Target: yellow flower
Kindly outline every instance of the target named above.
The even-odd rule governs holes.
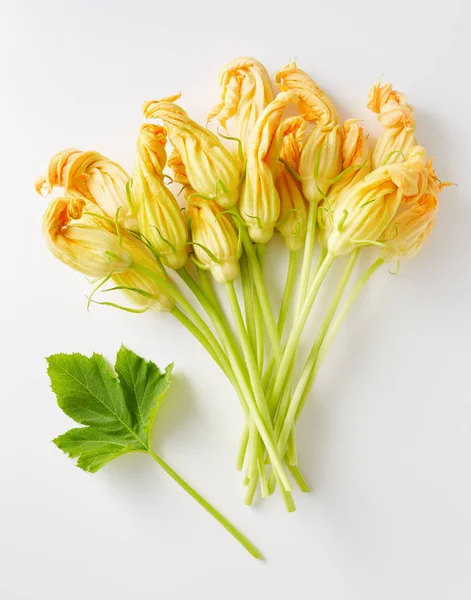
[[[298,99],[298,105],[300,113],[309,121],[315,122],[324,127],[331,127],[339,124],[340,120],[334,104],[329,96],[302,70],[297,67],[296,61],[292,61],[286,67],[275,74],[275,80],[281,89],[287,88],[295,93]]]
[[[146,123],[141,126],[136,145],[137,151],[136,160],[138,164],[142,164],[161,177],[167,162],[167,155],[166,151],[167,137],[166,131],[163,127],[149,123]]]
[[[180,97],[178,95],[158,101],[149,101],[144,104],[143,111],[146,118],[160,119],[164,122],[170,141],[181,157],[191,186],[197,193],[214,199],[225,208],[230,208],[236,204],[238,199],[240,178],[239,166],[229,151],[225,148],[214,134],[190,119],[185,111],[173,102]]]
[[[191,224],[192,239],[194,243],[194,252],[199,262],[208,267],[216,281],[223,283],[233,281],[239,274],[239,261],[241,253],[241,246],[239,242],[237,230],[231,217],[214,201],[198,201],[194,199],[189,202],[188,210]]]
[[[196,193],[194,189],[191,186],[187,176],[186,169],[180,154],[175,148],[171,154],[168,160],[168,167],[172,170],[173,174],[173,180],[177,183],[183,186],[182,190],[184,197],[188,199],[189,196]]]
[[[140,233],[149,241],[165,265],[176,270],[182,268],[186,263],[188,256],[188,229],[186,220],[183,216],[176,200],[164,182],[162,170],[166,162],[165,146],[166,142],[166,133],[162,127],[150,124],[142,125],[137,144],[137,152],[131,190],[133,205],[138,221]]]
[[[432,194],[427,193],[416,203],[408,206],[404,205],[404,209],[396,215],[381,236],[381,240],[385,242],[385,246],[382,252],[382,256],[387,260],[399,259],[413,256],[417,253],[432,230],[435,222],[435,218],[438,211],[438,202],[436,197]]]
[[[338,113],[330,97],[303,71],[297,67],[296,62],[292,62],[276,74],[276,81],[282,89],[288,89],[294,92],[299,99],[298,106],[301,113],[309,121],[315,122],[316,126],[308,137],[302,152],[299,165],[299,174],[302,180],[304,194],[308,202],[318,202],[327,192],[332,180],[340,173],[342,161],[341,151],[342,145],[342,130],[340,126]]]
[[[243,149],[246,153],[249,136],[264,108],[275,98],[269,74],[261,63],[254,59],[247,57],[241,57],[233,60],[222,69],[219,76],[220,85],[222,92],[222,98],[220,103],[214,107],[208,116],[208,120],[216,117],[225,129],[228,120],[232,119],[230,134],[241,141]]]
[[[140,275],[133,268],[133,263],[137,263],[152,271],[157,277],[166,278],[165,271],[141,243],[126,232],[121,232],[121,237],[111,230],[105,220],[85,213],[91,208],[97,213],[96,207],[90,207],[90,203],[80,197],[59,197],[51,202],[44,216],[43,223],[43,232],[48,248],[60,261],[72,268],[90,277],[101,278],[110,276],[120,286],[140,289],[154,297],[148,298],[135,292],[130,293],[135,303],[159,310],[172,310],[174,304],[172,299],[166,296],[152,278]]]
[[[375,242],[393,219],[404,195],[411,196],[418,192],[420,180],[420,171],[423,167],[423,160],[425,156],[422,148],[418,147],[411,150],[410,159],[396,165],[387,165],[378,168],[367,175],[340,197],[333,210],[332,219],[332,228],[327,240],[327,248],[329,252],[337,256],[351,252],[358,245]]]
[[[336,181],[331,185],[326,200],[321,201],[318,213],[318,221],[320,229],[319,236],[321,242],[324,247],[332,228],[332,212],[341,197],[352,187],[359,181],[363,179],[371,170],[371,158],[364,130],[356,119],[351,119],[344,122],[343,127],[342,154],[342,171],[338,176]]]
[[[300,156],[306,131],[306,120],[302,117],[292,117],[284,121],[280,126],[283,139],[280,157],[285,161],[289,168],[280,163],[275,179],[275,183],[280,199],[281,207],[279,219],[276,228],[283,237],[287,248],[291,251],[296,251],[302,248],[306,234],[307,222],[307,204],[303,196],[300,183],[293,174],[298,172]]]
[[[378,82],[370,90],[369,95],[368,108],[379,115],[378,119],[383,127],[383,131],[377,142],[372,156],[373,168],[377,168],[385,163],[389,164],[403,161],[408,150],[416,144],[415,137],[415,125],[413,109],[407,102],[406,96],[394,90],[389,83],[382,85]]]
[[[291,92],[281,92],[265,109],[260,116],[249,138],[246,166],[246,175],[243,183],[240,201],[240,215],[247,225],[250,237],[255,243],[266,243],[272,236],[280,214],[280,200],[274,181],[274,177],[278,168],[282,137],[279,126],[284,113],[287,107],[296,101],[296,96]]]
[[[95,151],[84,152],[69,148],[52,156],[46,174],[37,179],[35,186],[37,191],[42,194],[49,194],[54,186],[63,187],[66,194],[82,197],[96,204],[106,216],[114,219],[119,207],[119,220],[122,226],[128,228],[136,228],[136,221],[126,197],[126,187],[129,177],[122,167]]]

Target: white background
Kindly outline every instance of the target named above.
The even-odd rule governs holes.
[[[467,0],[419,0],[265,3],[243,0],[237,2],[79,1],[1,2],[0,10],[1,291],[0,580],[0,600],[54,600],[152,598],[316,598],[323,600],[469,599],[471,592],[471,378],[470,178],[471,166],[469,102],[470,6]],[[301,464],[315,491],[297,498],[298,512],[287,516],[278,497],[250,510],[243,505],[243,488],[233,465],[242,418],[230,386],[193,339],[170,316],[130,315],[97,306],[86,312],[87,281],[52,258],[41,239],[41,220],[46,202],[34,194],[33,182],[53,153],[67,146],[99,150],[130,168],[142,101],[183,91],[183,106],[201,120],[218,98],[217,73],[222,65],[240,54],[256,56],[273,72],[293,58],[330,92],[345,117],[359,117],[378,129],[365,107],[368,88],[380,75],[406,93],[417,110],[417,136],[435,159],[440,177],[460,184],[443,192],[437,228],[427,247],[394,278],[384,269],[372,282],[353,311],[326,362],[299,429]],[[155,430],[157,448],[168,461],[229,516],[266,553],[266,563],[256,562],[149,460],[140,455],[124,457],[94,476],[82,472],[49,441],[70,426],[49,389],[44,357],[54,352],[102,352],[112,360],[121,342],[163,366],[174,359],[176,378]],[[282,248],[275,243],[270,249],[271,263]]]

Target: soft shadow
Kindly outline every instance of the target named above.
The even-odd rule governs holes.
[[[193,402],[194,395],[189,381],[183,374],[173,375],[171,386],[158,412],[152,434],[152,445],[157,450],[168,439],[178,431],[192,426],[197,419],[197,403]],[[155,465],[149,457],[141,453],[132,453],[118,458],[109,463],[103,471],[103,475],[107,480],[111,487],[120,494],[131,495],[137,497],[150,492],[155,488]]]

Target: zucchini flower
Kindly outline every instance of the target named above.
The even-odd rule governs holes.
[[[175,198],[163,181],[163,169],[166,163],[166,132],[162,127],[151,124],[145,124],[141,128],[137,143],[137,152],[131,190],[133,205],[138,221],[140,232],[152,246],[166,266],[176,270],[182,268],[186,263],[189,251],[188,246],[188,229],[186,221]]]
[[[304,195],[309,202],[318,202],[326,193],[332,181],[341,171],[342,159],[341,153],[342,143],[342,132],[337,111],[332,101],[306,73],[297,67],[296,62],[292,62],[276,74],[276,83],[283,89],[288,89],[294,92],[298,98],[298,106],[301,113],[307,120],[317,123],[305,143],[301,156],[299,166],[299,174],[302,180]]]
[[[381,239],[385,244],[381,256],[387,260],[391,260],[411,257],[417,253],[431,232],[435,222],[435,218],[438,211],[438,202],[437,197],[432,194],[426,193],[419,201],[412,205],[407,206],[404,210],[396,215],[382,234]]]
[[[359,181],[363,179],[371,170],[371,158],[364,130],[356,119],[351,119],[344,122],[343,126],[342,147],[342,171],[331,186],[329,190],[327,198],[321,201],[318,213],[318,221],[320,229],[319,235],[321,243],[325,246],[328,237],[332,228],[332,212],[340,197],[344,194]]]
[[[350,253],[355,247],[375,243],[394,217],[401,203],[403,196],[411,196],[418,193],[420,177],[420,170],[424,166],[417,159],[422,149],[418,146],[411,155],[411,162],[406,161],[393,165],[387,165],[378,168],[367,175],[340,197],[333,210],[332,217],[332,230],[328,236],[327,243],[327,248],[330,253],[336,256]]]
[[[181,157],[191,186],[197,193],[215,200],[226,209],[233,207],[238,201],[240,177],[239,167],[235,159],[214,134],[190,119],[185,111],[173,102],[180,97],[178,95],[158,101],[149,101],[144,104],[143,111],[146,118],[161,119],[164,123],[170,141]]]
[[[416,144],[415,137],[415,124],[413,112],[413,107],[408,104],[406,96],[392,89],[391,83],[382,85],[378,82],[370,89],[367,107],[379,115],[378,119],[383,127],[383,131],[376,144],[372,157],[373,169],[386,164],[390,164],[403,161],[408,150]]]
[[[296,101],[296,95],[289,91],[280,93],[265,109],[260,116],[249,138],[246,167],[246,174],[243,184],[240,201],[240,213],[247,226],[252,241],[263,244],[269,241],[272,236],[280,214],[280,199],[275,184],[274,178],[277,172],[282,139],[282,133],[279,126],[284,113],[287,107]]]
[[[134,302],[147,308],[163,311],[172,310],[174,305],[173,300],[163,293],[152,277],[135,272],[133,264],[137,263],[158,277],[165,279],[166,275],[164,270],[155,260],[142,243],[126,232],[118,234],[112,231],[105,219],[85,213],[92,208],[96,214],[96,208],[84,199],[77,197],[59,197],[51,202],[44,216],[43,223],[43,232],[48,248],[61,262],[90,277],[99,278],[111,277],[118,285],[126,287]],[[132,292],[130,288],[134,290],[138,289],[141,293]]]
[[[106,216],[115,219],[118,210],[120,224],[126,228],[136,228],[136,219],[127,200],[126,187],[129,177],[121,166],[95,151],[84,152],[70,148],[54,155],[51,159],[46,174],[37,179],[35,186],[37,191],[43,195],[49,194],[55,186],[64,188],[66,194],[84,198],[96,204]]]
[[[168,160],[168,167],[172,170],[173,174],[173,180],[177,183],[183,186],[181,192],[182,190],[184,195],[187,200],[189,196],[196,193],[194,189],[191,186],[188,179],[185,166],[182,160],[180,153],[174,148]]]
[[[226,283],[235,280],[239,274],[239,261],[242,249],[238,236],[238,232],[232,219],[216,202],[192,199],[189,203],[188,208],[191,225],[192,238],[194,245],[194,252],[199,262],[208,268],[217,282]]]
[[[222,93],[221,102],[213,108],[208,116],[208,120],[216,118],[226,130],[227,121],[232,119],[230,135],[240,140],[245,155],[247,153],[248,139],[259,117],[264,109],[274,98],[274,94],[269,74],[263,65],[256,60],[248,57],[241,57],[233,60],[222,69],[219,76],[220,86]]]
[[[280,164],[275,179],[275,183],[280,199],[281,210],[278,223],[275,227],[283,237],[287,248],[291,251],[296,251],[303,248],[307,225],[307,204],[303,196],[301,185],[293,173],[297,173],[299,166],[299,161],[306,129],[306,120],[299,116],[286,119],[280,126],[283,138],[280,158],[285,162]]]

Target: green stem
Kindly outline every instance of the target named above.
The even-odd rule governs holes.
[[[228,372],[226,366],[221,361],[218,355],[214,350],[213,347],[198,327],[181,311],[176,306],[171,313],[200,343],[206,350],[230,380],[233,384],[233,375],[232,371]]]
[[[240,471],[242,470],[246,454],[249,440],[249,427],[247,423],[244,426],[243,433],[242,433],[236,460],[236,470]]]
[[[260,551],[231,523],[215,508],[206,500],[165,462],[164,460],[151,449],[149,449],[149,453],[161,468],[199,504],[227,530],[251,555],[258,559],[263,560],[264,558]]]
[[[350,309],[364,286],[372,276],[385,261],[380,258],[371,265],[356,284],[350,293],[335,320],[322,345],[317,357],[316,363],[304,388],[298,411],[296,415],[296,419],[299,417],[313,383],[319,371],[324,359]]]
[[[255,326],[254,306],[251,281],[248,267],[248,263],[246,255],[242,255],[240,263],[242,288],[245,308],[245,320],[247,331],[252,347],[256,348],[257,344]]]
[[[131,268],[151,278],[170,296],[179,304],[206,338],[213,348],[214,352],[218,355],[220,362],[225,366],[224,371],[231,372],[231,366],[222,348],[211,330],[199,314],[180,292],[167,280],[158,275],[152,270],[137,263],[133,263]]]
[[[296,275],[297,259],[298,254],[297,251],[290,251],[286,282],[277,325],[280,338],[282,338],[282,336],[291,304],[292,300]]]
[[[220,318],[224,318],[224,314],[218,298],[215,292],[214,288],[212,284],[212,276],[209,270],[199,269],[198,270],[200,281],[201,289],[204,294],[209,300],[217,311],[220,317]]]
[[[233,339],[232,335],[228,331],[226,325],[220,318],[212,303],[208,300],[191,276],[187,271],[181,270],[179,273],[185,283],[187,283],[215,325],[226,349],[237,381],[241,390],[242,396],[260,434],[270,456],[270,458],[286,490],[290,492],[290,484],[277,451],[273,436],[273,431],[271,423],[267,424],[260,412],[258,405],[261,402],[265,403],[265,400],[262,389],[262,396],[255,399],[254,394],[248,382],[241,355]],[[239,312],[243,330],[246,334],[244,323],[239,306]],[[226,284],[228,287],[233,289],[233,284]]]
[[[283,297],[277,324],[277,327],[280,339],[282,339],[283,333],[293,296],[294,288],[296,277],[296,271],[298,252],[292,251],[290,253],[287,275]],[[275,360],[273,355],[271,355],[262,380],[264,390],[267,391],[273,372],[275,365]]]
[[[287,411],[283,414],[281,414],[275,425],[275,430],[277,437],[279,450],[283,453],[286,447],[290,433],[294,431],[294,424],[304,389],[308,382],[312,371],[315,365],[319,351],[323,343],[336,312],[359,255],[360,249],[356,249],[351,254],[333,297],[304,367]]]
[[[273,315],[266,288],[264,283],[256,253],[247,231],[245,227],[241,227],[240,232],[247,257],[251,274],[261,307],[263,317],[272,346],[272,351],[275,356],[276,363],[281,362],[282,352],[280,340],[278,334],[277,327]]]
[[[317,202],[313,201],[309,203],[309,207],[307,221],[307,227],[302,265],[298,301],[298,310],[301,308],[306,298],[308,289],[314,250],[317,216]]]
[[[311,490],[309,485],[304,478],[301,473],[298,467],[288,464],[288,468],[292,476],[299,488],[301,492],[306,493],[310,492]]]
[[[225,284],[227,295],[239,336],[251,383],[260,413],[268,426],[271,422],[269,413],[264,394],[256,361],[244,323],[238,299],[233,282],[229,282]]]
[[[307,296],[300,313],[289,336],[277,374],[273,388],[268,401],[270,410],[274,411],[276,406],[282,395],[283,389],[293,364],[302,332],[310,313],[313,304],[323,281],[335,259],[333,255],[327,254],[318,272],[310,285]]]
[[[256,345],[257,363],[259,372],[261,377],[263,372],[265,355],[264,338],[263,317],[261,305],[256,289],[254,289],[253,294],[255,325],[255,327],[257,344]],[[264,257],[265,249],[265,245],[257,244],[256,249],[256,254],[261,274],[263,274]]]
[[[286,491],[292,491],[281,460],[273,440],[273,431],[270,416],[253,352],[248,338],[233,281],[225,284],[229,301],[239,335],[255,399],[257,411],[252,417],[260,419],[258,424],[256,420],[257,428],[262,438],[265,445],[274,469],[279,477]]]

